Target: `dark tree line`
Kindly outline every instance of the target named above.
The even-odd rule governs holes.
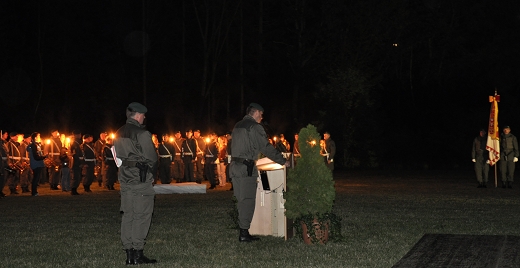
[[[322,132],[328,129],[338,146],[338,165],[346,167],[452,167],[464,164],[468,157],[471,141],[481,127],[486,127],[489,108],[486,98],[497,89],[501,96],[499,124],[517,125],[514,106],[520,101],[517,61],[520,57],[517,46],[520,12],[518,1],[478,1],[398,0],[385,1],[305,0],[209,0],[143,1],[3,1],[0,8],[0,46],[3,60],[0,64],[0,77],[2,117],[0,127],[20,131],[43,130],[56,127],[96,132],[123,124],[122,111],[130,101],[141,101],[150,107],[148,127],[157,133],[194,128],[222,133],[231,129],[234,123],[243,116],[245,107],[250,102],[258,102],[266,107],[266,122],[272,134],[284,133],[289,139],[301,127],[311,122]]]

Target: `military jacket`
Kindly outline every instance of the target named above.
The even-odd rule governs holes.
[[[194,159],[196,156],[196,150],[197,146],[195,140],[193,139],[184,139],[181,149],[182,149],[182,156],[185,157],[191,157]]]
[[[138,162],[148,165],[149,169],[146,178],[147,183],[153,183],[153,175],[151,171],[155,169],[157,164],[157,154],[152,139],[152,134],[148,131],[134,119],[128,118],[125,125],[123,126],[117,131],[114,145],[116,153],[116,157],[123,161],[123,165],[120,166],[119,173],[119,180],[123,183],[136,184],[140,182],[139,171],[138,167],[125,165],[125,161]]]
[[[256,122],[254,118],[247,114],[243,119],[236,124],[232,132],[232,139],[231,148],[232,158],[238,158],[252,160],[256,161],[261,153],[273,161],[280,164],[285,164],[286,160],[281,153],[272,146],[267,137],[267,135],[264,129],[260,124]],[[247,167],[242,163],[233,160],[230,167],[230,177],[235,178],[247,177]],[[258,177],[258,171],[255,164],[253,171],[253,177]]]

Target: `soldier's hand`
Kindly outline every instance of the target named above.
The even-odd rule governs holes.
[[[472,159],[472,162],[476,162],[476,159]]]
[[[518,158],[516,157],[515,156],[513,162],[518,162]]]

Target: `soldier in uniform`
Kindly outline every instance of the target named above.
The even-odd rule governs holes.
[[[20,176],[20,185],[22,189],[22,193],[28,193],[30,192],[29,187],[30,183],[32,180],[32,171],[30,168],[30,161],[29,154],[27,150],[28,147],[31,141],[31,137],[29,134],[25,134],[22,142],[20,145],[19,150],[21,154],[21,159],[23,171],[21,171]]]
[[[204,140],[201,136],[200,134],[200,130],[196,130],[194,133],[193,139],[195,140],[196,146],[196,150],[195,167],[194,171],[195,181],[199,184],[201,183],[204,178],[204,170],[205,150],[206,145]]]
[[[499,161],[500,165],[500,169],[502,184],[502,188],[512,188],[514,177],[515,166],[518,161],[519,153],[518,142],[516,137],[512,134],[509,126],[503,127],[503,132],[500,138],[500,159]]]
[[[95,151],[92,146],[93,138],[91,134],[85,134],[83,137],[83,141],[82,148],[84,156],[84,160],[85,164],[83,168],[85,169],[84,173],[85,175],[83,179],[83,185],[85,192],[92,192],[90,188],[95,176],[94,171],[96,163],[96,158]]]
[[[173,170],[173,177],[176,181],[178,183],[182,182],[182,181],[184,177],[184,164],[181,156],[182,150],[182,145],[184,141],[179,130],[175,134],[175,138],[173,142],[175,153],[173,160],[172,168]]]
[[[111,148],[113,144],[113,140],[111,137],[107,137],[105,145],[103,149],[104,159],[106,171],[106,186],[108,190],[115,190],[114,185],[117,179],[118,169],[114,160],[113,154]]]
[[[47,163],[48,174],[50,186],[50,190],[59,190],[58,186],[60,182],[60,156],[62,145],[58,130],[53,130],[51,133],[51,137],[48,142],[44,148],[44,153],[50,156],[49,157]]]
[[[182,155],[184,166],[184,181],[187,182],[192,182],[195,180],[194,173],[194,165],[196,154],[196,148],[197,148],[195,140],[191,138],[193,134],[192,130],[188,130],[186,133],[186,137],[183,141],[181,149],[182,149]]]
[[[121,160],[120,170],[118,175],[121,189],[121,208],[123,212],[121,227],[121,238],[122,244],[127,256],[126,263],[128,265],[151,263],[155,263],[157,261],[147,258],[143,253],[146,237],[150,227],[154,205],[154,201],[155,193],[153,187],[153,177],[151,171],[157,164],[157,154],[152,139],[151,133],[145,129],[143,123],[147,109],[144,105],[134,102],[129,104],[126,110],[127,123],[117,131],[116,138],[114,144],[116,153],[115,157]]]
[[[301,156],[300,152],[299,147],[298,141],[299,135],[298,133],[295,133],[294,136],[293,152],[293,158],[296,165],[296,163],[298,158],[302,157]]]
[[[168,141],[168,135],[164,134],[161,142],[158,146],[159,166],[159,175],[161,184],[169,184],[171,181],[171,167],[173,160],[173,155],[175,151],[172,143]]]
[[[234,195],[237,199],[238,219],[240,229],[239,238],[239,242],[251,242],[260,238],[251,236],[248,231],[254,214],[256,195],[258,172],[256,166],[256,162],[260,152],[275,162],[282,165],[286,163],[286,160],[281,153],[270,144],[265,131],[260,123],[262,119],[264,110],[259,104],[251,103],[247,108],[245,117],[235,125],[232,133],[233,141],[231,144],[232,161],[230,165],[230,175],[233,179]]]
[[[216,185],[215,176],[215,170],[216,166],[215,161],[217,160],[218,154],[218,150],[216,142],[216,134],[212,133],[209,138],[209,142],[207,143],[205,147],[205,152],[204,171],[206,178],[210,181],[210,185],[209,189],[215,189]]]
[[[488,177],[489,173],[489,154],[486,149],[487,137],[485,129],[481,129],[478,136],[473,140],[472,151],[472,162],[475,162],[474,167],[478,183],[479,183],[478,188],[487,188]]]
[[[1,158],[0,163],[0,198],[6,197],[5,196],[4,192],[3,194],[3,189],[5,185],[5,181],[7,172],[5,169],[7,166],[7,149],[6,145],[7,132],[1,131],[0,144],[0,154]]]
[[[71,195],[80,195],[77,191],[81,181],[82,177],[82,170],[84,163],[84,155],[81,146],[82,143],[81,132],[77,131],[72,132],[74,136],[74,140],[70,146],[70,149],[72,157],[72,175],[71,191]]]
[[[17,141],[17,136],[18,136],[16,132],[10,132],[10,139],[7,144],[8,164],[9,170],[6,177],[8,186],[11,194],[19,194],[16,189],[20,179],[20,171],[22,170],[21,159],[21,154],[19,150],[20,145]]]
[[[104,148],[106,143],[106,139],[108,134],[107,132],[103,132],[99,134],[99,139],[95,141],[94,148],[96,156],[96,163],[95,170],[97,170],[96,178],[98,183],[99,187],[102,187],[104,181],[105,183],[105,188],[106,186],[106,174],[104,156]]]
[[[326,155],[326,163],[328,168],[332,171],[334,170],[334,159],[336,151],[336,149],[335,142],[330,138],[330,134],[329,132],[325,132],[323,138],[324,136],[324,148]]]

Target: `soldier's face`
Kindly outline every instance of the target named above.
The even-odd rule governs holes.
[[[505,128],[503,131],[505,135],[506,133],[506,135],[510,133],[510,129],[509,128]]]
[[[194,132],[194,136],[195,138],[199,138],[200,136],[200,132]]]
[[[263,117],[263,111],[256,110],[253,115],[252,117],[254,118],[257,123],[260,123],[262,121]]]
[[[326,140],[330,138],[330,135],[328,134],[324,134],[324,139]]]

